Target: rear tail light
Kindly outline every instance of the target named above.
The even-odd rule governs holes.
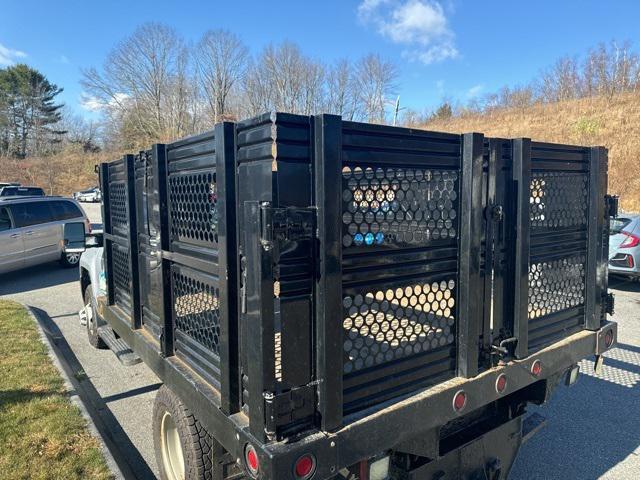
[[[460,412],[461,411],[466,407],[467,401],[467,394],[463,390],[459,390],[454,396],[453,401],[453,408],[456,412]]]
[[[496,390],[498,393],[502,393],[506,390],[507,384],[507,378],[505,374],[502,374],[497,377],[495,385]]]
[[[245,462],[248,472],[252,478],[257,478],[259,470],[259,458],[257,452],[253,446],[248,444],[245,448]]]
[[[542,365],[540,360],[535,360],[531,366],[531,374],[536,377],[540,376],[542,372]]]
[[[634,234],[626,232],[623,231],[622,234],[626,237],[624,241],[620,244],[619,248],[629,248],[638,246],[640,243],[640,237]]]
[[[306,480],[311,478],[315,474],[316,466],[316,461],[314,456],[310,454],[306,454],[299,458],[296,462],[294,467],[294,471],[296,479],[301,480]]]
[[[91,223],[89,219],[87,219],[89,218],[85,219],[86,228],[86,232],[89,233],[93,232],[92,231]]]

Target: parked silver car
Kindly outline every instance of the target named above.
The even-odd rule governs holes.
[[[100,189],[97,187],[95,187],[90,189],[77,192],[73,193],[73,198],[81,202],[91,202],[93,203],[102,201],[102,197]]]
[[[624,275],[636,278],[640,278],[640,215],[629,215],[621,214],[616,219],[611,219],[609,243],[609,272],[611,273]]]
[[[52,261],[60,261],[64,267],[78,266],[81,253],[64,253],[64,224],[84,222],[86,231],[90,231],[90,223],[86,215],[78,203],[71,199],[56,197],[6,197],[0,199],[0,273],[7,272]]]

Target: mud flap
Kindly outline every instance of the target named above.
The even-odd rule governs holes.
[[[503,480],[507,478],[522,442],[522,415],[486,433],[461,447],[446,454],[400,477],[409,480],[451,480],[455,479],[474,480]]]

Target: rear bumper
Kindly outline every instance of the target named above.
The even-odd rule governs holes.
[[[402,442],[409,441],[463,415],[541,380],[555,378],[583,359],[596,354],[600,354],[615,344],[617,336],[617,324],[609,322],[597,331],[581,331],[538,352],[523,360],[516,360],[484,372],[472,379],[454,378],[400,401],[391,402],[387,407],[374,409],[345,419],[349,423],[334,433],[318,433],[300,442],[270,444],[261,448],[265,458],[265,478],[282,478],[282,472],[290,471],[296,459],[304,453],[314,453],[318,459],[318,470],[315,479],[328,479],[337,471],[378,454],[393,449]],[[467,394],[467,405],[461,413],[456,413],[452,407],[453,396],[462,388]],[[499,374],[505,374],[508,379],[507,389],[501,395],[495,389],[496,380]],[[531,366],[537,359],[542,363],[542,373],[536,378],[531,372]],[[613,331],[613,343],[606,348],[605,337],[608,331]]]

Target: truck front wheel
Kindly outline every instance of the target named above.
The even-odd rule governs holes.
[[[212,451],[213,439],[185,405],[181,401],[178,396],[163,384],[157,392],[153,410],[153,432],[155,453],[162,480],[198,480],[212,478],[213,458]]]

